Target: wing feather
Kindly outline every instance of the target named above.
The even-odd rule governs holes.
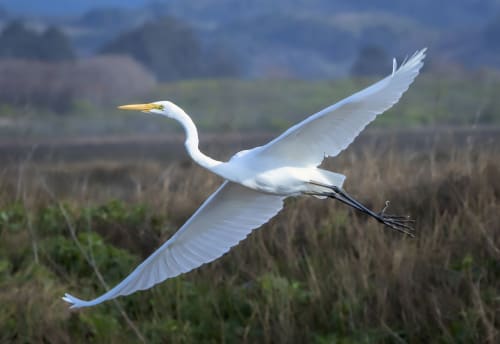
[[[423,64],[426,49],[418,51],[398,68],[394,59],[392,74],[367,88],[348,97],[335,104],[328,107],[293,126],[260,149],[258,154],[263,157],[267,156],[291,166],[318,166],[327,156],[335,156],[348,147],[364,128],[379,115],[397,103],[402,95],[408,88],[418,74]]]
[[[147,289],[167,279],[189,271],[218,258],[227,252],[250,234],[252,230],[264,224],[282,209],[284,197],[260,193],[231,182],[226,181],[217,191],[213,193],[195,213],[176,233],[141,264],[119,284],[98,298],[88,301],[81,300],[66,293],[63,299],[72,304],[71,308],[76,308],[92,306],[123,295],[127,295],[139,290]]]

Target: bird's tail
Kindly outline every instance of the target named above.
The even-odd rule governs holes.
[[[346,176],[341,174],[322,169],[318,169],[322,172],[320,173],[330,182],[327,184],[341,188],[346,178]]]
[[[322,169],[318,169],[322,175],[323,179],[322,183],[318,183],[320,184],[324,184],[330,186],[335,186],[341,188],[346,178],[344,175],[326,170]],[[310,191],[322,192],[326,191],[324,187],[317,185],[311,184],[312,190]],[[322,199],[327,197],[325,196],[315,195],[315,197]]]

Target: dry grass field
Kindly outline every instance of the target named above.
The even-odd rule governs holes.
[[[60,298],[66,292],[92,299],[117,282],[175,231],[222,181],[190,162],[184,153],[161,156],[159,146],[172,153],[184,149],[179,142],[142,142],[139,149],[132,144],[105,144],[62,146],[33,149],[12,146],[1,151],[4,157],[0,173],[0,342],[84,343],[88,342],[251,343],[498,343],[500,339],[500,141],[498,131],[419,131],[399,133],[369,132],[339,157],[325,163],[326,167],[347,175],[346,190],[370,207],[379,210],[389,199],[391,212],[412,215],[416,220],[417,238],[404,237],[334,201],[304,198],[288,199],[285,210],[218,261],[150,289],[89,309],[71,312]],[[232,146],[245,145],[261,138],[205,144],[216,157],[226,157]]]

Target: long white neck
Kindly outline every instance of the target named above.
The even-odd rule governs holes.
[[[201,166],[210,170],[223,163],[220,161],[218,161],[209,157],[200,151],[198,146],[199,144],[198,132],[196,127],[194,123],[191,119],[182,109],[178,108],[178,110],[173,118],[177,120],[183,127],[185,131],[186,137],[185,146],[189,155],[190,155],[193,160]]]

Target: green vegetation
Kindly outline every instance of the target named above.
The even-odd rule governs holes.
[[[112,81],[105,86],[116,91],[106,100],[102,93],[93,94],[91,86],[86,88],[87,93],[74,93],[72,110],[66,112],[65,116],[55,115],[34,105],[33,99],[26,95],[26,100],[30,105],[22,107],[0,106],[0,117],[9,117],[13,125],[0,127],[0,131],[4,137],[28,132],[33,136],[55,136],[95,134],[165,134],[179,127],[162,118],[150,117],[147,122],[142,115],[124,113],[115,109],[116,104],[142,102],[166,99],[177,103],[191,115],[202,132],[221,132],[256,131],[278,132],[303,119],[309,115],[369,85],[374,79],[352,79],[329,81],[267,80],[244,81],[240,80],[195,80],[160,84],[146,94],[141,95],[140,88],[124,87],[130,83],[130,78],[138,77],[145,89],[152,87],[140,72],[122,75],[119,88]],[[500,124],[500,99],[496,96],[500,91],[500,76],[494,73],[478,72],[478,73],[452,77],[438,74],[422,74],[398,104],[374,122],[371,126],[382,128],[410,128],[430,126],[479,126]],[[89,85],[87,80],[72,80],[72,85]],[[87,99],[98,99],[102,105],[97,106],[95,101],[76,100],[78,95]],[[55,99],[69,99],[62,95],[57,98],[57,89],[50,94]],[[2,92],[9,96],[11,88],[6,87]],[[52,90],[49,80],[46,90]],[[119,89],[124,89],[121,96]],[[117,103],[110,104],[111,99]],[[118,73],[119,65],[115,64]]]
[[[185,108],[203,128],[215,130],[221,123],[230,129],[255,129],[282,130],[333,103],[369,85],[374,80],[362,79],[348,79],[346,80],[324,81],[274,80],[248,81],[216,80],[208,81],[186,81],[162,86],[152,95],[152,99],[170,99]],[[500,124],[500,101],[496,95],[500,90],[500,76],[490,75],[485,73],[456,78],[439,75],[421,75],[400,102],[376,121],[372,126],[385,127],[401,127],[461,125]]]
[[[128,274],[131,269],[174,232],[221,181],[193,164],[170,162],[167,166],[154,161],[129,163],[125,161],[51,164],[26,162],[21,166],[5,166],[0,180],[0,342],[101,342],[120,343],[137,342],[210,343],[226,342],[397,343],[493,343],[499,340],[499,319],[500,241],[498,236],[500,203],[500,159],[497,140],[489,149],[456,144],[437,146],[431,151],[403,151],[392,137],[385,137],[362,151],[350,150],[335,160],[336,170],[349,175],[345,188],[377,210],[389,198],[393,212],[412,214],[417,220],[418,236],[413,240],[388,231],[374,221],[350,211],[337,202],[304,198],[289,199],[283,212],[220,260],[155,287],[90,309],[71,312],[60,298],[67,291],[84,298],[93,298]]]

